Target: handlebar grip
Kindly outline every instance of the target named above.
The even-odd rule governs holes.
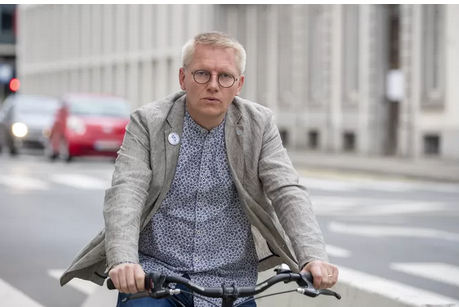
[[[114,285],[113,281],[109,278],[107,280],[107,288],[110,290],[115,290],[116,288]]]
[[[151,289],[151,280],[149,276],[147,274],[145,277],[145,289],[147,290]],[[113,282],[109,277],[107,280],[107,288],[110,290],[115,290],[116,288]]]

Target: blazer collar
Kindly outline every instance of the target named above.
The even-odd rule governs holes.
[[[240,123],[242,116],[242,114],[238,107],[237,96],[228,108],[225,126],[225,141],[228,159],[230,167],[233,173],[233,177],[237,177],[242,183],[244,175],[243,167],[244,163],[244,140],[246,137],[244,131],[244,125]],[[186,95],[184,95],[172,103],[172,107],[167,117],[167,121],[170,127],[164,131],[164,140],[166,155],[166,186],[170,186],[174,175],[178,159],[180,146],[171,144],[168,139],[169,136],[172,132],[178,134],[181,141],[183,130],[183,124],[185,112],[185,107]]]
[[[225,125],[225,139],[227,155],[229,163],[230,168],[233,174],[233,180],[240,180],[241,183],[243,183],[244,171],[243,167],[244,165],[244,140],[246,137],[244,131],[244,126],[240,122],[242,115],[238,107],[237,101],[236,97],[232,103],[229,107],[227,113],[227,119]]]

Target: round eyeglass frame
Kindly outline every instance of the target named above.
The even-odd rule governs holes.
[[[196,70],[193,72],[190,73],[194,76],[193,77],[194,81],[199,84],[207,84],[211,79],[212,78],[212,74],[209,72],[205,70]],[[204,72],[209,74],[209,77],[207,81],[205,82],[199,82],[197,81],[195,76],[196,72]],[[231,75],[227,74],[225,75],[228,75],[232,77],[233,79],[233,83],[229,86],[223,86],[220,82],[220,76],[224,74],[219,74],[217,80],[218,83],[221,87],[226,88],[231,88],[235,83],[238,79]]]

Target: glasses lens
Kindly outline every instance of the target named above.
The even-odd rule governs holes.
[[[210,79],[210,73],[205,71],[201,71],[197,70],[199,71],[195,71],[194,76],[195,81],[198,83],[202,84],[207,83]]]
[[[232,76],[227,74],[221,74],[219,77],[219,84],[223,87],[230,87],[234,84],[235,80],[236,79]]]

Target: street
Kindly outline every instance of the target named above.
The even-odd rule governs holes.
[[[411,286],[419,289],[459,300],[459,184],[445,183],[433,183],[383,178],[369,178],[353,175],[314,172],[298,169],[302,183],[309,188],[311,199],[323,233],[330,259],[332,263]],[[103,228],[102,208],[105,189],[109,187],[114,163],[110,160],[81,159],[68,164],[60,161],[48,162],[40,155],[22,155],[14,158],[4,153],[0,157],[0,275],[1,307],[80,307],[84,301],[98,286],[82,281],[71,282],[68,286],[60,287],[58,277],[84,245]]]

